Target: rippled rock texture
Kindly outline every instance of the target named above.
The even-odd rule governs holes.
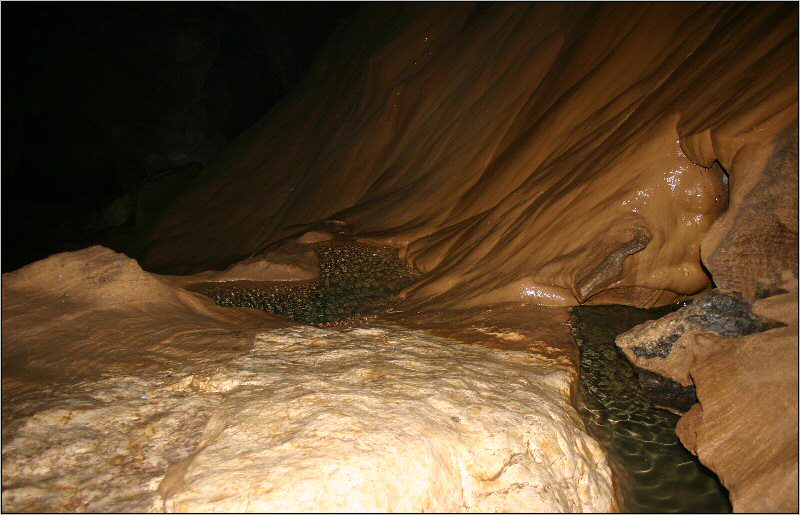
[[[169,211],[148,238],[140,258],[146,268],[173,274],[225,267],[303,225],[326,219],[346,221],[360,236],[403,248],[404,259],[427,276],[407,292],[410,299],[445,305],[476,306],[508,301],[556,305],[623,303],[648,307],[682,300],[712,285],[704,268],[735,283],[747,276],[766,288],[796,263],[796,167],[791,166],[797,120],[797,8],[791,5],[637,3],[619,4],[499,3],[481,7],[471,4],[367,4],[331,39],[294,95],[240,138]],[[719,230],[710,229],[725,211]],[[747,271],[733,272],[747,261]]]
[[[97,246],[78,253],[56,255],[3,277],[3,509],[11,511],[476,511],[609,511],[614,505],[610,472],[600,446],[585,433],[569,398],[577,376],[574,361],[558,349],[518,343],[518,348],[470,344],[421,330],[374,323],[368,328],[324,329],[285,323],[260,311],[222,308],[202,296],[184,291],[174,280],[145,273],[132,260]],[[519,333],[487,327],[482,330],[503,339],[527,339]]]
[[[399,310],[421,316],[459,310],[484,314],[489,328],[503,305],[567,306],[618,303],[649,307],[690,299],[715,285],[754,304],[754,313],[788,325],[733,340],[698,333],[691,374],[701,408],[693,407],[679,429],[684,442],[718,473],[731,492],[734,509],[797,509],[785,501],[797,484],[797,336],[797,6],[789,3],[546,3],[366,4],[328,41],[297,90],[229,146],[168,209],[134,251],[146,269],[164,273],[198,273],[197,281],[207,281],[221,269],[228,280],[255,273],[272,281],[322,277],[318,262],[277,258],[295,251],[271,246],[288,238],[296,246],[324,220],[348,226],[354,242],[392,248],[423,277],[401,290]],[[126,367],[163,369],[186,343],[190,366],[225,368],[244,353],[285,340],[254,337],[257,325],[281,323],[254,309],[224,312],[206,299],[170,287],[187,281],[134,274],[131,294],[102,286],[115,277],[60,256],[33,279],[29,271],[3,282],[4,334],[13,334],[8,361],[4,337],[3,366],[15,370],[14,388],[28,381],[34,399],[47,399],[40,369],[79,389],[83,370],[107,370],[121,378],[131,376]],[[440,505],[495,509],[490,482],[509,477],[508,510],[607,510],[602,477],[580,476],[594,449],[570,426],[582,458],[560,462],[533,450],[542,409],[559,422],[567,411],[568,380],[553,391],[546,379],[514,375],[516,358],[506,357],[508,373],[492,368],[492,357],[421,336],[420,349],[434,344],[455,354],[446,373],[419,357],[435,378],[499,376],[478,398],[461,401],[498,423],[473,421],[474,427],[508,428],[503,451],[486,458],[489,469],[470,468],[477,444],[466,436],[468,449],[452,452],[448,470],[441,440],[431,440],[430,452],[410,467],[409,478],[425,481],[438,474],[450,496]],[[259,429],[215,411],[201,434],[175,445],[197,455],[157,454],[146,480],[151,503],[158,482],[167,508],[206,506],[199,490],[218,487],[207,471],[220,462],[220,473],[236,478],[235,465],[213,459],[220,449],[248,449],[257,464],[285,450],[266,435],[264,449],[250,449],[246,432]],[[280,386],[223,375],[221,380],[187,380],[205,395],[194,400],[242,397],[242,409],[255,420],[271,404],[248,400],[255,390]],[[548,390],[521,406],[511,385],[521,380]],[[33,499],[20,490],[47,475],[38,471],[4,491],[4,499]],[[15,400],[3,441],[26,422],[25,402]],[[409,335],[378,327],[389,343],[367,346],[379,354]],[[550,480],[509,479],[546,462]],[[50,266],[68,266],[75,288],[64,290]],[[440,417],[462,416],[429,404],[419,415],[450,424]],[[514,483],[538,504],[523,508],[516,502]],[[568,493],[538,487],[551,480],[571,483]],[[267,504],[267,482],[246,490]],[[15,441],[18,456],[37,456],[37,448]],[[286,359],[306,368],[310,362],[287,349]],[[342,389],[370,379],[353,372]],[[166,463],[174,464],[165,483],[158,480]],[[344,467],[337,478],[357,481]],[[559,400],[538,402],[557,390]],[[497,442],[490,438],[480,445],[493,450]],[[427,421],[409,430],[421,435]],[[149,304],[150,284],[159,300]],[[498,327],[493,334],[517,334]],[[57,492],[77,492],[72,484]]]

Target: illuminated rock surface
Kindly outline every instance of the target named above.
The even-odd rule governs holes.
[[[728,338],[735,338],[776,328],[785,325],[777,321],[764,319],[753,313],[751,304],[737,295],[727,295],[714,290],[697,299],[686,306],[653,322],[644,323],[616,337],[616,345],[635,366],[647,394],[656,404],[681,412],[687,412],[697,401],[690,371],[694,361],[692,337],[698,332],[715,334]]]
[[[695,386],[698,402],[679,420],[677,432],[685,446],[716,472],[730,492],[731,502],[737,512],[796,512],[798,492],[797,458],[798,454],[797,293],[785,293],[758,300],[752,306],[734,297],[714,295],[708,300],[702,299],[660,320],[642,325],[618,337],[618,343],[633,362],[677,382]],[[796,292],[796,284],[783,284],[789,290]],[[745,308],[745,314],[731,316],[734,312]]]
[[[6,509],[210,509],[218,487],[227,509],[282,509],[269,460],[300,486],[292,509],[350,480],[356,487],[351,502],[382,509],[393,501],[374,496],[352,471],[370,449],[336,436],[363,429],[396,443],[396,450],[376,450],[393,479],[376,470],[376,481],[392,487],[398,509],[606,510],[611,507],[607,470],[568,403],[578,370],[573,350],[541,326],[526,332],[500,322],[512,307],[616,303],[650,307],[690,298],[715,285],[765,308],[781,299],[796,310],[797,240],[797,6],[789,3],[520,4],[367,4],[330,38],[302,83],[287,99],[234,142],[169,209],[135,250],[144,268],[161,273],[198,274],[186,279],[143,274],[132,261],[93,249],[40,262],[3,279],[3,504]],[[769,387],[796,383],[796,319],[787,327],[745,336],[743,349],[699,336],[692,375],[704,412],[689,411],[680,435],[731,489],[734,510],[786,505],[791,475],[771,476],[797,466],[797,455],[775,431],[797,435],[797,420],[776,422],[796,401]],[[348,227],[350,239],[393,249],[423,276],[401,292],[402,300],[386,318],[415,330],[375,323],[366,331],[299,329],[254,310],[227,310],[183,289],[190,281],[315,281],[321,264],[303,246],[329,240],[319,221]],[[352,415],[377,404],[371,396],[396,394],[386,381],[368,384],[373,369],[400,380],[417,422],[389,411],[355,423]],[[313,471],[289,460],[305,448],[311,462],[327,447],[347,459],[320,484]],[[278,381],[273,370],[250,374],[284,356],[284,367],[320,371],[313,389],[291,388],[293,374]],[[308,434],[272,412],[280,405],[335,421]],[[493,337],[494,345],[461,347],[421,332],[427,324],[463,343]],[[447,381],[463,381],[464,418],[449,405]],[[372,419],[406,423],[412,442]],[[122,439],[147,429],[151,419],[162,438]],[[296,332],[331,343],[303,350]],[[236,463],[250,459],[261,469],[257,480]],[[119,416],[130,422],[118,425],[103,433],[102,424]],[[414,502],[405,494],[412,481],[420,488]],[[326,369],[335,355],[343,359],[341,370]],[[297,438],[277,440],[281,425]],[[759,366],[735,368],[748,355]],[[408,366],[392,373],[386,358]],[[265,353],[269,345],[281,346],[283,356]],[[405,467],[407,481],[396,481],[396,468]],[[427,449],[418,442],[435,427]],[[339,356],[333,346],[352,350],[353,355]],[[421,452],[399,466],[405,452]],[[420,355],[403,348],[413,339]],[[435,392],[412,381],[437,384]],[[414,367],[434,372],[418,378]],[[325,405],[322,390],[337,399]]]
[[[367,5],[328,42],[304,81],[291,97],[236,141],[170,209],[140,255],[146,268],[171,273],[195,272],[231,264],[304,225],[328,218],[347,222],[363,238],[402,247],[404,258],[427,276],[408,291],[409,298],[421,301],[435,297],[436,305],[476,306],[511,300],[554,305],[620,302],[646,307],[673,302],[711,285],[701,263],[701,248],[712,274],[730,275],[742,256],[775,240],[780,242],[775,258],[752,259],[753,265],[771,268],[739,274],[768,281],[773,268],[790,271],[792,262],[791,187],[798,180],[789,163],[766,169],[774,149],[782,140],[797,141],[785,132],[797,125],[797,8],[784,3],[749,8],[746,4],[495,4],[483,9],[470,4],[425,4]],[[778,233],[761,234],[757,243],[744,235],[713,231],[714,242],[701,244],[714,221],[728,208],[725,227],[740,227],[736,219],[751,217],[754,187],[771,175],[786,177],[788,197],[761,205],[753,228],[767,218]]]
[[[487,328],[481,330],[513,343],[507,350],[374,322],[370,328],[328,329],[283,324],[257,311],[224,309],[163,279],[141,271],[133,260],[98,247],[77,253],[60,254],[3,277],[3,509],[13,511],[246,511],[430,511],[607,511],[614,507],[610,473],[600,446],[585,433],[569,399],[577,374],[573,356],[551,346],[537,350],[526,334]]]
[[[555,306],[614,303],[653,307],[691,298],[714,285],[749,301],[779,292],[782,284],[797,277],[797,102],[798,96],[797,5],[715,3],[543,4],[442,4],[367,6],[327,45],[302,85],[282,107],[271,112],[230,148],[170,210],[145,243],[141,256],[144,267],[178,274],[225,267],[320,219],[346,221],[363,240],[400,247],[401,255],[425,276],[405,290],[407,309],[474,308],[518,301]],[[773,403],[759,419],[740,412],[730,397],[737,424],[725,416],[711,426],[725,443],[739,424],[748,423],[769,435],[779,406]],[[752,403],[765,394],[742,375],[738,391]],[[769,330],[761,338],[797,348],[797,337]],[[734,510],[758,497],[752,490],[748,497],[734,496]],[[257,183],[264,195],[247,195]],[[758,451],[748,446],[755,469]],[[796,369],[783,382],[797,381]]]
[[[602,452],[569,415],[568,392],[574,371],[527,352],[504,352],[462,345],[421,332],[377,327],[334,332],[307,327],[261,334],[251,354],[203,382],[206,389],[227,394],[203,434],[198,452],[167,478],[184,485],[166,499],[167,509],[179,511],[482,511],[609,511],[612,482]]]

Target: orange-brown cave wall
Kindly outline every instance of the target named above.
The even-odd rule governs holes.
[[[750,295],[774,287],[797,269],[797,5],[788,3],[498,3],[481,6],[458,3],[408,4],[367,4],[330,38],[302,83],[286,100],[238,138],[165,214],[159,224],[136,248],[146,269],[168,273],[188,273],[227,266],[318,220],[345,221],[365,241],[394,245],[425,276],[406,292],[408,301],[473,307],[511,300],[563,306],[585,303],[624,303],[648,307],[685,299],[704,290],[715,280]]]

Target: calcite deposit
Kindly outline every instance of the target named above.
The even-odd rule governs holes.
[[[617,302],[650,306],[682,300],[712,285],[703,266],[722,277],[744,258],[723,259],[721,254],[745,256],[754,264],[767,264],[779,276],[796,262],[795,202],[775,187],[767,192],[757,185],[766,177],[786,178],[786,192],[798,181],[791,165],[792,128],[797,126],[797,9],[789,4],[589,4],[492,4],[484,9],[471,4],[367,4],[327,44],[299,89],[242,137],[171,208],[139,254],[146,269],[184,273],[228,266],[307,224],[324,219],[346,221],[361,237],[401,247],[404,258],[427,276],[407,292],[411,299],[435,299],[436,305],[478,306],[513,300],[552,305]],[[766,206],[745,232],[730,231],[763,200]],[[777,253],[746,250],[775,242]],[[713,222],[727,210],[722,229],[709,232]],[[756,240],[749,235],[759,227],[771,227]],[[782,140],[784,151],[770,160]]]
[[[797,5],[787,3],[623,3],[367,4],[328,42],[303,83],[281,107],[273,110],[236,143],[174,204],[137,252],[145,268],[175,274],[225,267],[321,220],[346,222],[362,241],[394,246],[424,277],[404,290],[406,309],[422,311],[446,308],[481,309],[509,301],[552,306],[620,303],[649,308],[691,299],[715,286],[748,302],[780,293],[798,276],[797,126],[798,94]],[[758,419],[729,406],[739,421],[772,433],[771,419],[783,414],[775,403]],[[772,329],[759,337],[796,349],[797,336]],[[678,409],[689,408],[694,396],[684,374],[670,385],[685,385]],[[763,395],[743,377],[737,389],[749,404]],[[714,423],[720,442],[728,440],[736,424]],[[749,505],[756,493],[734,496],[734,509]],[[787,491],[771,500],[783,506],[794,490]],[[786,289],[796,305],[797,289]],[[785,382],[797,381],[794,369]]]
[[[584,433],[568,406],[568,392],[574,371],[527,352],[505,352],[462,345],[421,332],[376,327],[335,331],[307,327],[260,334],[250,355],[231,364],[230,369],[217,371],[202,384],[205,390],[226,394],[206,428],[196,453],[168,474],[165,481],[181,486],[165,494],[168,511],[328,511],[483,512],[506,511],[563,512],[610,510],[611,479],[600,447]]]
[[[569,400],[578,374],[570,351],[533,345],[526,333],[503,328],[501,319],[492,326],[472,326],[472,343],[375,321],[370,326],[323,329],[278,320],[258,310],[217,308],[210,299],[186,291],[175,281],[143,272],[133,260],[97,246],[80,252],[58,255],[3,276],[3,510],[10,511],[442,511],[603,512],[615,508],[611,476],[601,447],[586,434]],[[511,341],[509,346],[481,343]]]

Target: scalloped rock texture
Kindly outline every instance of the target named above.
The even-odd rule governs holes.
[[[302,85],[282,107],[271,112],[241,138],[170,209],[139,254],[146,269],[183,273],[227,266],[321,219],[345,221],[362,241],[399,246],[402,257],[425,275],[404,291],[406,309],[477,308],[507,301],[556,306],[613,303],[652,307],[692,298],[713,286],[751,301],[778,293],[798,275],[798,47],[798,10],[795,4],[694,3],[578,4],[541,3],[537,4],[423,4],[367,5],[327,43]],[[742,400],[703,417],[720,434],[706,437],[750,450],[738,456],[740,471],[762,471],[759,451],[735,436],[735,427],[745,422],[780,440],[782,404],[761,405],[764,415],[755,419],[737,409],[766,395],[742,375],[734,388]],[[773,329],[762,336],[778,347],[797,348],[797,335]],[[771,502],[796,508],[796,489],[770,490]],[[735,510],[758,501],[757,491],[736,486]],[[738,484],[739,472],[727,472],[700,456],[728,484]],[[755,485],[763,485],[766,476],[744,474]],[[774,370],[783,370],[783,356],[772,357]],[[787,385],[797,381],[796,367],[784,380]],[[264,195],[248,195],[256,183]],[[731,360],[706,351],[707,359]],[[797,287],[790,290],[796,309]],[[736,423],[724,413],[737,413]]]
[[[282,242],[320,241],[319,220],[345,223],[359,242],[393,247],[424,276],[403,291],[406,314],[459,308],[486,318],[499,302],[562,306],[584,303],[626,303],[646,308],[692,297],[715,285],[755,303],[786,302],[796,310],[791,326],[746,336],[741,351],[716,337],[700,342],[692,375],[704,411],[682,430],[701,458],[730,486],[735,510],[785,505],[792,491],[775,474],[797,463],[797,450],[771,444],[783,441],[776,431],[797,431],[797,420],[776,423],[797,400],[772,387],[797,383],[797,370],[786,367],[793,348],[796,362],[798,21],[796,3],[496,4],[367,4],[331,37],[303,81],[289,98],[236,140],[171,207],[135,252],[147,270],[182,274],[229,268],[202,278],[285,280],[317,277],[314,259],[287,260]],[[265,448],[250,449],[249,432],[281,422],[258,417],[273,403],[249,397],[274,386],[232,373],[247,363],[255,341],[284,323],[255,310],[226,310],[179,288],[186,280],[143,274],[132,261],[91,249],[45,260],[3,277],[3,507],[55,509],[204,509],[203,489],[220,486],[206,471],[215,466],[231,481],[247,474],[220,456],[243,449],[258,464],[285,451],[272,433],[262,435]],[[449,453],[446,429],[407,470],[422,490],[416,508],[494,509],[503,494],[511,510],[604,510],[614,506],[605,495],[605,469],[566,402],[575,366],[551,362],[546,369],[567,374],[555,384],[513,371],[517,358],[506,357],[510,368],[499,381],[469,386],[487,391],[462,401],[489,418],[473,424],[500,432],[480,445],[513,450],[484,454],[472,447]],[[466,368],[479,349],[447,349],[457,353],[450,365],[484,376],[501,373],[488,358]],[[364,487],[350,467],[363,452],[342,438],[331,442],[353,459],[328,475]],[[239,491],[254,495],[252,504],[225,504],[233,509],[270,507],[270,477]],[[457,423],[436,393],[422,413],[440,429]],[[540,449],[537,438],[546,434],[569,439],[562,461]],[[518,399],[505,378],[540,388],[544,406]],[[155,417],[162,439],[130,438],[129,451],[118,443]],[[73,445],[52,431],[64,431],[86,410]],[[175,383],[162,412],[149,394]],[[94,426],[121,417],[131,423],[94,434]],[[93,483],[78,483],[90,460],[97,465]],[[213,409],[236,403],[252,420]],[[329,387],[354,388],[369,379],[356,373],[344,383]],[[286,358],[306,368],[313,359],[287,351]],[[393,506],[385,499],[356,497],[365,506]],[[567,427],[539,424],[547,410]],[[332,431],[355,431],[342,413]],[[454,435],[459,445],[475,445],[471,431]],[[188,385],[159,376],[174,368]],[[517,505],[517,486],[536,507]],[[135,483],[134,497],[110,489]],[[228,378],[208,379],[209,370],[227,370]],[[389,469],[402,457],[385,450]],[[434,484],[448,484],[440,505]],[[493,480],[508,481],[508,489],[491,490]],[[389,438],[392,427],[376,427],[364,425]],[[311,486],[314,478],[299,470],[297,477]],[[390,349],[372,344],[373,358]],[[442,342],[425,336],[423,347]],[[76,475],[58,475],[51,464]],[[750,356],[758,366],[740,366]],[[422,435],[423,423],[408,430]]]
[[[655,321],[642,324],[616,337],[616,345],[635,366],[646,394],[655,404],[683,413],[689,410],[697,401],[690,369],[694,361],[693,350],[694,343],[693,336],[697,333],[712,333],[728,338],[735,338],[784,326],[781,322],[764,319],[753,313],[751,304],[739,296],[721,293],[715,289],[678,310]]]

